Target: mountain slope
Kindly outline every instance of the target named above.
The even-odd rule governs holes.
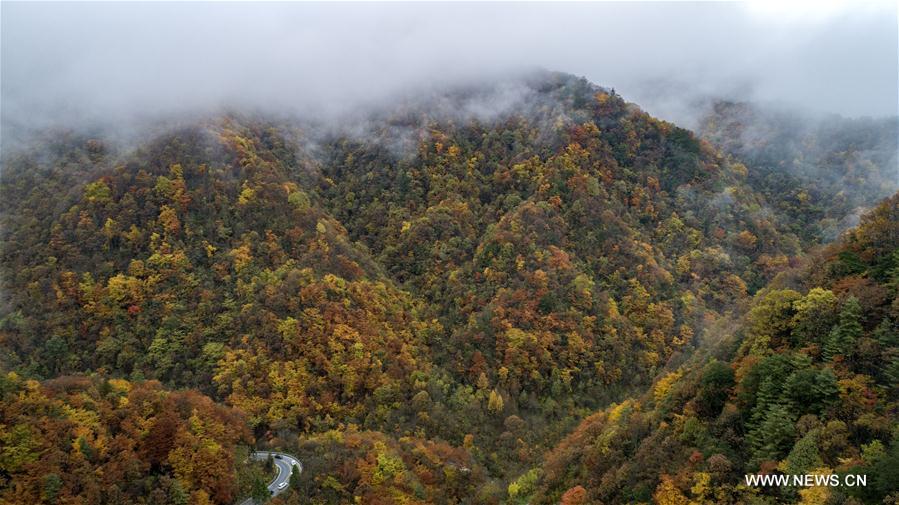
[[[655,501],[736,503],[811,500],[813,494],[830,502],[890,503],[898,497],[899,439],[896,424],[899,395],[899,346],[897,288],[899,269],[899,198],[897,194],[863,217],[860,227],[810,260],[801,271],[780,278],[757,294],[751,307],[733,334],[737,348],[723,348],[715,359],[704,355],[659,379],[648,394],[621,403],[588,418],[548,455],[534,502],[555,503],[566,493],[586,500],[567,503]],[[788,474],[829,473],[868,475],[868,486],[858,488],[746,488],[742,475],[759,472]]]
[[[408,289],[437,305],[444,326],[453,329],[449,347],[458,353],[450,361],[467,368],[472,383],[483,372],[492,383],[505,366],[513,393],[546,390],[555,373],[575,377],[580,385],[616,383],[624,368],[647,371],[663,364],[690,336],[679,334],[681,325],[695,325],[698,312],[723,310],[760,285],[799,251],[794,238],[782,235],[763,210],[764,204],[743,181],[744,173],[686,131],[654,119],[605,90],[565,76],[552,76],[541,82],[536,103],[570,104],[561,111],[516,109],[496,117],[491,124],[461,123],[428,116],[428,110],[386,118],[387,124],[403,120],[406,130],[418,128],[421,138],[414,152],[400,157],[383,147],[400,135],[386,131],[387,138],[357,141],[338,138],[326,145],[324,193],[332,213],[346,226],[351,238],[363,241],[391,275]],[[603,344],[595,335],[611,333],[615,325],[625,349]],[[572,334],[587,347],[567,350],[559,334]],[[600,355],[612,355],[612,363],[596,365]],[[566,356],[573,362],[566,364],[554,358]],[[661,328],[648,321],[662,319]],[[625,315],[616,314],[622,302]]]
[[[244,414],[258,438],[294,451],[303,449],[297,436],[363,460],[405,462],[389,483],[323,456],[320,474],[302,476],[338,493],[315,493],[320,499],[369,493],[382,499],[395,493],[453,504],[474,493],[487,503],[500,501],[508,479],[537,465],[548,449],[588,413],[643,390],[657,374],[683,364],[696,350],[716,343],[708,329],[726,326],[775,275],[797,265],[805,244],[753,186],[746,166],[686,130],[653,118],[611,91],[565,74],[540,73],[504,82],[481,84],[419,95],[331,123],[231,115],[140,138],[135,145],[121,146],[99,134],[49,133],[30,148],[5,153],[2,180],[2,300],[0,322],[3,368],[37,380],[81,372],[141,382],[153,378],[172,388],[194,388]],[[445,461],[468,466],[471,477],[433,480],[431,466]],[[422,469],[413,464],[418,453],[431,461]]]
[[[748,166],[748,183],[766,198],[773,209],[794,233],[807,241],[835,240],[844,229],[856,225],[861,212],[894,193],[899,185],[899,121],[896,117],[848,119],[835,115],[821,116],[800,111],[748,103],[717,101],[708,105],[697,130],[698,134]]]
[[[217,503],[233,503],[243,490],[237,471],[243,469],[246,454],[238,448],[252,442],[243,415],[194,392],[168,392],[157,382],[131,383],[122,379],[63,377],[40,383],[10,373],[0,378],[0,441],[0,503],[108,504]]]
[[[8,297],[3,322],[4,342],[16,367],[38,376],[106,369],[135,379],[155,378],[177,386],[199,387],[244,408],[255,426],[263,419],[297,427],[329,415],[360,414],[365,400],[378,388],[402,388],[412,370],[428,371],[426,343],[429,324],[416,319],[414,301],[392,286],[366,254],[348,241],[341,226],[318,209],[287,171],[302,168],[271,129],[254,131],[227,121],[207,128],[177,132],[144,145],[122,161],[99,154],[92,161],[90,149],[97,141],[72,145],[64,155],[49,161],[50,175],[32,187],[12,174],[28,169],[30,157],[4,172],[5,193],[27,195],[5,207],[4,276]],[[77,190],[61,201],[45,198],[58,172],[65,172],[72,157],[91,166]],[[282,381],[305,381],[301,390],[272,382],[275,369]]]

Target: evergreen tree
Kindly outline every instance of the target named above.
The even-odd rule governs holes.
[[[754,461],[758,463],[767,460],[778,460],[791,445],[795,435],[795,427],[793,415],[785,405],[775,405],[769,409],[761,425],[749,435],[753,447]]]
[[[899,389],[899,356],[892,358],[884,367],[883,373],[890,388],[895,392]]]
[[[893,324],[892,320],[889,318],[884,318],[874,331],[873,336],[883,347],[892,347],[899,346],[899,334]]]
[[[734,374],[732,369],[727,365],[716,360],[708,364],[704,370],[701,382],[701,386],[696,396],[696,407],[699,414],[705,417],[709,417],[716,416],[720,411],[728,397],[730,390],[734,384]]]
[[[759,428],[768,414],[770,408],[783,402],[783,389],[787,378],[797,366],[796,359],[780,353],[767,357],[752,369],[745,382],[744,399],[754,404],[748,425],[750,433]],[[799,366],[807,366],[808,360],[799,360]]]
[[[796,371],[787,378],[783,386],[784,394],[793,413],[797,415],[809,413],[819,414],[825,408],[838,398],[839,390],[837,379],[833,372],[828,368],[820,370],[811,367]]]
[[[289,485],[292,490],[297,490],[300,486],[300,481],[301,469],[297,465],[293,465],[292,470],[289,481]]]
[[[43,486],[41,494],[42,499],[47,503],[51,504],[56,503],[59,492],[63,484],[62,479],[56,473],[50,473],[45,476],[43,480]]]
[[[824,347],[824,357],[828,360],[832,360],[835,356],[840,355],[845,356],[852,351],[856,341],[862,334],[862,328],[860,323],[861,313],[861,307],[856,297],[849,297],[844,304],[839,316],[839,321],[836,327],[832,328]]]
[[[891,442],[889,448],[883,458],[874,465],[873,469],[870,473],[874,475],[872,489],[877,497],[891,493],[895,496],[897,483],[899,480],[899,435],[896,435]]]
[[[251,498],[258,503],[262,503],[266,501],[270,498],[270,492],[267,486],[266,480],[262,476],[256,475],[253,480],[251,490]]]
[[[780,469],[787,474],[805,474],[823,465],[823,461],[820,456],[817,448],[818,440],[818,430],[813,430],[808,433],[795,444]]]

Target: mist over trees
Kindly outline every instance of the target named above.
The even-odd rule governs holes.
[[[811,238],[830,241],[836,239],[842,231],[858,224],[859,216],[875,201],[893,194],[899,184],[899,121],[898,117],[848,119],[835,115],[823,115],[787,108],[782,109],[749,104],[718,101],[710,104],[708,113],[702,116],[698,131],[702,136],[748,165],[751,183],[766,194],[780,194],[778,208],[774,212],[791,216],[799,222],[816,220],[815,226],[793,229],[796,233]]]
[[[895,5],[819,6],[813,12],[772,4],[695,4],[447,5],[189,4],[29,5],[3,2],[0,167],[0,503],[70,505],[228,505],[248,499],[284,504],[891,503],[899,501],[899,300],[899,183]],[[743,475],[867,474],[865,487],[751,487]],[[300,460],[282,494],[269,497],[276,460],[252,461],[251,451],[286,451]]]
[[[811,361],[787,361],[782,375],[792,397],[826,422],[846,416],[821,417],[840,404],[846,356],[877,327],[888,336],[891,323],[860,319],[893,298],[893,288],[865,284],[828,291],[773,291],[767,283],[798,268],[821,235],[805,231],[823,224],[828,214],[785,212],[796,198],[768,182],[765,155],[721,141],[729,153],[686,130],[652,117],[611,90],[565,74],[540,72],[502,82],[429,91],[392,108],[376,109],[347,125],[234,114],[179,127],[128,145],[77,132],[49,132],[31,147],[4,153],[2,328],[10,403],[28,376],[32,388],[52,388],[54,377],[88,374],[72,381],[118,380],[201,392],[190,394],[233,410],[244,438],[232,439],[231,454],[257,442],[299,453],[307,466],[291,499],[389,501],[398,497],[436,503],[538,499],[565,490],[565,500],[649,498],[659,481],[668,494],[683,488],[683,479],[667,481],[649,464],[638,495],[609,494],[591,480],[566,480],[562,490],[543,455],[591,412],[615,402],[624,410],[650,385],[657,400],[687,378],[702,354],[743,338],[743,348],[795,346],[798,339],[821,338]],[[779,399],[769,408],[747,406],[743,439],[727,451],[732,469],[785,457],[802,430]],[[260,481],[237,457],[221,470],[237,476],[226,490],[190,479],[200,462],[181,470],[172,455],[141,470],[150,483],[175,477],[166,499],[227,503]],[[732,399],[736,377],[727,352],[701,371],[695,408],[699,419],[713,419]],[[7,494],[23,484],[39,497],[41,484],[77,496],[77,481],[47,482],[39,459],[28,457],[7,467]],[[864,192],[887,171],[882,151],[858,149],[866,161],[853,175],[865,191],[843,191],[856,205],[873,204],[877,193]],[[871,268],[888,277],[893,259],[860,249],[836,263],[856,277]],[[43,432],[15,435],[26,413],[11,409],[3,435],[29,455]],[[789,306],[815,314],[776,334],[767,329]],[[878,131],[867,123],[846,122],[843,130],[867,140]],[[833,191],[831,185],[798,172],[809,191]],[[892,447],[888,432],[872,431],[862,441]],[[890,359],[894,343],[882,336],[875,351]],[[79,451],[98,451],[102,444],[83,437]],[[101,488],[99,503],[115,503],[117,494]],[[846,164],[819,166],[836,178]],[[870,371],[873,381],[889,380],[889,372]]]

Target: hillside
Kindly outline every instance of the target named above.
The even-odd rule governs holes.
[[[799,266],[806,247],[815,243],[792,218],[770,211],[783,205],[776,191],[759,184],[755,169],[684,129],[652,117],[611,91],[566,74],[540,73],[505,81],[424,93],[340,120],[278,119],[232,114],[144,135],[127,146],[100,132],[47,132],[29,145],[4,153],[2,177],[2,303],[0,307],[0,367],[23,378],[43,381],[74,374],[198,391],[242,415],[258,441],[305,454],[316,471],[302,474],[306,495],[321,503],[364,495],[373,502],[457,503],[472,500],[496,504],[507,497],[509,480],[541,464],[544,453],[589,413],[641,393],[660,372],[691,366],[693,352],[721,344],[710,329],[728,326],[767,292],[770,280]],[[555,479],[548,466],[540,496],[547,499],[574,479]],[[16,470],[7,474],[37,494],[35,481]],[[864,268],[871,254],[861,250],[853,268]],[[864,311],[872,294],[859,287]],[[228,503],[224,493],[209,495],[215,503]],[[468,472],[439,475],[452,465]]]
[[[789,109],[742,102],[716,101],[701,107],[704,111],[697,131],[699,135],[745,163],[749,169],[748,182],[770,202],[773,211],[789,223],[789,229],[802,238],[813,242],[835,240],[842,231],[857,224],[861,213],[881,199],[892,195],[899,184],[897,169],[899,146],[899,120],[895,117],[850,119],[835,115],[824,115]]]
[[[0,441],[0,503],[116,504],[230,503],[246,493],[249,485],[238,476],[244,469],[245,446],[252,440],[242,415],[194,392],[167,392],[156,382],[131,383],[122,379],[62,377],[41,383],[24,379],[11,372],[0,379]]]
[[[644,396],[624,401],[589,417],[548,455],[532,503],[623,503],[655,501],[659,503],[765,503],[801,501],[805,503],[893,503],[899,496],[899,433],[896,422],[899,403],[899,335],[895,322],[899,317],[896,288],[899,272],[899,194],[887,200],[863,218],[859,227],[809,260],[804,268],[779,278],[755,296],[752,305],[734,333],[732,349],[694,360],[662,377]],[[742,480],[745,473],[806,474],[827,473],[868,475],[867,487],[747,488]]]

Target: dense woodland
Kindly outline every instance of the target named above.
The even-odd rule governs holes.
[[[899,303],[895,294],[899,283],[899,194],[886,201],[864,217],[859,228],[817,254],[805,266],[782,275],[758,293],[731,340],[661,377],[646,394],[614,405],[589,417],[548,454],[536,495],[535,503],[567,503],[653,501],[660,503],[765,503],[775,500],[808,503],[894,503],[899,497],[899,425],[895,422],[899,403]],[[746,488],[742,475],[755,472],[864,474],[870,479],[866,488]]]
[[[5,374],[0,429],[0,501],[32,503],[231,503],[254,492],[265,478],[244,460],[252,445],[286,449],[303,460],[306,469],[275,503],[565,503],[741,499],[735,478],[745,469],[773,469],[797,450],[808,454],[828,437],[844,437],[801,468],[891,465],[895,462],[896,336],[896,199],[881,205],[856,232],[809,260],[826,231],[882,195],[892,160],[870,146],[821,168],[837,174],[851,164],[858,184],[845,186],[845,206],[825,207],[837,183],[807,190],[820,212],[808,212],[774,181],[770,156],[731,147],[739,128],[705,129],[704,138],[652,117],[611,91],[564,74],[539,73],[499,86],[479,85],[408,99],[337,124],[233,115],[198,121],[125,144],[101,132],[53,131],[3,155],[1,214],[3,288],[0,303],[0,366]],[[874,504],[893,490],[887,482],[854,499]],[[875,125],[865,123],[858,136],[890,141]],[[484,110],[488,103],[512,103],[505,110]]]
[[[195,392],[168,392],[157,381],[135,383],[113,378],[62,377],[41,383],[10,372],[0,380],[2,394],[0,468],[3,473],[4,503],[155,504],[197,504],[228,503],[237,499],[240,481],[237,470],[247,451],[243,449],[252,439],[242,415]]]
[[[749,183],[766,197],[773,211],[791,222],[790,230],[809,241],[833,241],[846,228],[856,225],[861,214],[874,200],[889,197],[895,192],[897,177],[897,138],[899,134],[899,123],[893,118],[867,118],[849,119],[834,115],[822,115],[793,110],[786,110],[745,103],[714,101],[703,107],[705,113],[701,115],[699,133],[726,153],[736,156],[753,169],[749,171]]]

